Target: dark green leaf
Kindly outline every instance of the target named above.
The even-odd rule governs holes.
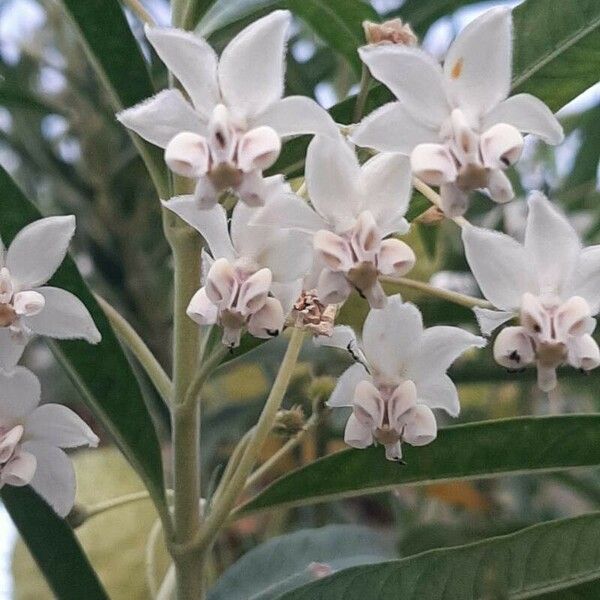
[[[598,537],[600,533],[600,513],[591,513],[580,517],[553,521],[533,526],[512,534],[454,548],[430,551],[410,558],[383,563],[349,568],[280,596],[280,600],[363,600],[368,597],[383,600],[410,600],[417,599],[438,600],[481,600],[494,598],[511,599],[540,598],[551,592],[561,592],[560,599],[568,589],[600,578],[600,564],[598,552]]]
[[[59,518],[49,506],[28,487],[18,488],[6,486],[2,489],[1,496],[4,504],[38,566],[44,575],[54,593],[59,600],[106,600],[108,597],[83,551],[72,529],[64,520]]]
[[[406,0],[399,10],[395,10],[392,14],[386,15],[386,19],[392,16],[399,15],[405,22],[409,23],[417,34],[423,35],[434,22],[443,17],[451,14],[458,9],[462,7],[473,3],[473,0],[435,0],[427,2],[423,2],[423,0]]]
[[[383,491],[405,484],[425,484],[435,481],[497,476],[503,474],[515,474],[600,464],[600,415],[570,415],[559,417],[524,417],[459,425],[440,430],[437,439],[429,445],[422,447],[403,446],[405,465],[385,460],[382,447],[373,447],[362,450],[346,450],[328,456],[278,479],[242,508],[242,514],[276,507],[302,505]]]

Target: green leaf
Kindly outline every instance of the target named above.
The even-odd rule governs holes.
[[[417,34],[423,35],[434,22],[443,17],[451,14],[458,9],[466,5],[473,3],[473,0],[439,0],[427,2],[423,2],[423,0],[406,0],[400,9],[396,10],[391,14],[385,16],[388,18],[397,14],[406,22],[409,23]]]
[[[365,527],[349,525],[332,525],[317,529],[304,529],[272,539],[248,552],[223,574],[208,596],[208,600],[273,600],[285,592],[299,587],[314,580],[316,576],[310,572],[310,563],[325,563],[335,570],[347,568],[354,565],[381,562],[397,556],[391,541],[383,537],[380,533]]]
[[[4,83],[0,87],[0,106],[21,109],[26,109],[35,111],[44,114],[52,113],[54,114],[67,115],[68,113],[64,106],[56,105],[45,98],[36,95],[27,90],[24,90],[10,84]]]
[[[513,534],[491,538],[475,543],[448,549],[430,551],[410,558],[383,563],[349,568],[280,596],[280,600],[362,600],[367,597],[381,600],[411,600],[415,599],[440,600],[482,600],[491,598],[516,599],[533,598],[570,588],[600,578],[600,564],[598,552],[598,537],[600,533],[600,513],[591,513],[575,518],[552,521],[527,528]]]
[[[373,447],[362,450],[350,449],[330,455],[291,473],[277,480],[242,507],[241,514],[284,506],[297,506],[389,490],[403,484],[426,484],[430,482],[554,470],[600,464],[600,415],[570,415],[558,417],[523,417],[458,425],[441,429],[434,443],[421,447],[403,446],[405,465],[385,460],[383,447]]]
[[[161,456],[159,444],[152,421],[145,406],[136,378],[104,314],[96,302],[91,292],[81,277],[73,260],[68,256],[51,280],[50,284],[70,291],[83,301],[90,312],[102,336],[102,342],[95,346],[83,341],[53,341],[49,344],[56,357],[71,378],[86,404],[90,407],[144,481],[161,509],[166,510]],[[42,216],[34,205],[30,203],[7,173],[0,168],[0,236],[7,245],[21,228]]]
[[[252,16],[276,9],[287,8],[304,21],[329,46],[345,57],[358,73],[360,70],[360,60],[357,53],[357,48],[365,43],[362,27],[362,20],[379,20],[377,13],[368,3],[361,0],[243,0],[236,2],[229,0],[217,0],[207,12],[195,30],[204,37],[208,37],[218,30],[233,23]]]
[[[542,99],[555,112],[598,81],[600,58],[600,3],[596,0],[564,0],[551,4],[544,0],[527,0],[513,10],[515,34],[513,93],[528,92]]]
[[[0,493],[4,504],[38,566],[43,573],[58,600],[107,600],[108,596],[83,551],[73,531],[66,521],[60,519],[48,505],[27,486],[20,488],[5,486]]]

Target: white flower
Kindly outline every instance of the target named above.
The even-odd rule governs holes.
[[[460,408],[456,387],[446,373],[450,365],[468,348],[485,346],[485,340],[459,328],[440,326],[424,329],[420,312],[414,305],[402,302],[399,295],[391,296],[384,310],[371,310],[364,324],[361,349],[349,327],[336,327],[331,338],[321,337],[316,339],[320,344],[347,349],[358,362],[347,370],[340,378],[327,404],[332,407],[352,406],[353,411],[346,425],[345,440],[347,444],[356,448],[364,448],[378,442],[385,446],[387,459],[398,460],[402,456],[401,443],[406,442],[415,446],[425,445],[434,440],[437,434],[437,426],[432,409],[442,409],[452,416],[457,416]]]
[[[312,235],[316,262],[315,267],[317,294],[323,304],[342,303],[355,288],[376,309],[385,305],[386,297],[378,279],[378,275],[404,275],[414,266],[415,254],[405,243],[393,238],[383,239],[395,232],[406,233],[409,227],[404,217],[411,194],[411,178],[408,160],[403,155],[388,153],[375,156],[361,167],[354,152],[341,136],[332,137],[316,136],[309,145],[306,162],[306,183],[313,210],[300,198],[292,194],[283,195],[272,199],[258,211],[253,223],[302,231]]]
[[[251,24],[230,41],[219,59],[206,41],[188,32],[171,28],[146,27],[147,38],[165,64],[182,85],[191,101],[191,105],[177,89],[168,89],[144,102],[118,114],[117,118],[126,126],[150,142],[165,149],[165,160],[172,171],[185,177],[197,179],[195,197],[200,207],[209,208],[215,204],[222,190],[233,189],[248,205],[261,205],[270,194],[275,193],[282,181],[280,176],[263,178],[262,171],[272,165],[279,155],[282,137],[308,133],[337,134],[337,127],[326,111],[309,97],[293,96],[283,99],[285,60],[285,42],[291,19],[289,11],[278,10]]]
[[[530,195],[525,239],[523,245],[504,234],[472,226],[463,228],[463,239],[468,263],[484,295],[498,310],[475,309],[483,334],[489,334],[498,326],[516,316],[520,318],[520,326],[505,328],[497,337],[494,346],[494,355],[497,362],[510,369],[520,369],[537,362],[539,387],[547,392],[556,386],[556,368],[563,363],[587,371],[600,365],[600,353],[597,345],[591,336],[597,322],[591,317],[600,311],[600,245],[583,249],[578,235],[564,216],[539,191]]]
[[[40,384],[33,373],[22,367],[15,367],[10,373],[0,370],[0,488],[5,485],[20,486],[30,485],[62,517],[67,516],[74,504],[76,487],[75,474],[71,461],[62,449],[84,446],[96,447],[99,440],[89,427],[72,411],[64,406],[56,404],[46,404],[38,406],[40,398]]]
[[[41,219],[28,225],[17,234],[6,251],[0,240],[0,366],[8,370],[17,363],[30,336],[36,334],[62,339],[82,338],[93,344],[100,342],[101,337],[87,309],[79,299],[69,292],[55,287],[43,286],[52,276],[66,255],[69,243],[75,231],[75,216],[61,216]]]
[[[451,217],[461,214],[467,209],[467,193],[478,188],[486,188],[494,201],[503,202],[511,200],[515,194],[504,170],[519,159],[523,141],[520,132],[536,134],[549,144],[558,144],[564,139],[562,128],[547,106],[530,94],[519,94],[507,99],[510,91],[512,66],[512,13],[507,7],[497,7],[486,12],[463,29],[449,49],[443,67],[422,50],[401,46],[364,47],[359,50],[362,59],[375,77],[386,85],[397,97],[399,101],[387,104],[366,117],[350,137],[356,144],[384,151],[397,151],[410,154],[413,172],[426,183],[440,187],[444,211]]]
[[[240,203],[233,209],[230,228],[228,232],[226,212],[220,204],[208,210],[199,210],[192,195],[175,197],[164,205],[193,227],[199,231],[208,244],[212,257],[205,254],[203,263],[205,268],[204,284],[191,300],[187,311],[189,316],[200,325],[220,324],[224,328],[223,343],[231,347],[239,345],[241,335],[244,328],[255,337],[268,338],[278,335],[283,327],[286,316],[301,293],[301,279],[310,267],[312,255],[309,243],[305,236],[297,232],[286,232],[273,227],[249,226],[249,222],[257,210]]]

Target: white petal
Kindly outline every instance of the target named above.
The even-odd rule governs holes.
[[[266,339],[274,337],[280,334],[284,327],[285,317],[281,304],[276,298],[268,297],[261,309],[250,317],[247,326],[248,332],[255,337]]]
[[[17,287],[19,289],[36,287],[48,281],[63,261],[67,252],[69,244],[75,231],[75,217],[72,215],[43,218],[31,223],[22,229],[14,238],[7,252],[6,265],[10,272],[13,279],[18,282]]]
[[[45,299],[40,293],[33,291],[25,291],[23,292],[19,292],[13,296],[13,304],[15,311],[19,316],[33,316],[40,313],[44,309],[45,303]]]
[[[207,297],[214,304],[223,308],[230,307],[235,300],[239,289],[236,272],[233,266],[224,258],[219,258],[213,264],[208,272],[204,289]],[[201,297],[197,300],[202,301]]]
[[[34,316],[23,317],[24,322],[34,333],[60,339],[83,339],[94,345],[101,341],[101,336],[88,310],[80,299],[71,293],[62,289],[48,286],[39,288],[35,290],[45,297],[45,305],[43,311]]]
[[[304,96],[290,96],[277,101],[271,105],[255,119],[251,120],[253,126],[266,125],[273,128],[280,137],[293,136],[303,134],[314,134],[330,136],[339,136],[339,129],[327,111],[312,99]]]
[[[306,201],[292,193],[288,193],[268,201],[265,205],[258,210],[252,219],[250,225],[277,227],[284,229],[294,229],[308,233],[313,233],[320,229],[326,228],[326,223],[314,210],[310,208]]]
[[[516,316],[516,312],[504,311],[499,311],[476,307],[473,310],[482,333],[485,336],[489,336],[499,326]]]
[[[506,123],[515,127],[521,132],[534,134],[549,144],[555,145],[561,143],[564,138],[563,128],[547,106],[539,99],[529,94],[518,94],[501,102],[487,114],[483,122],[484,130],[496,123]]]
[[[198,231],[206,241],[214,258],[225,258],[230,261],[234,261],[235,253],[229,235],[227,227],[227,216],[222,206],[218,205],[208,210],[200,210],[192,195],[185,195],[172,198],[168,202],[163,202],[163,206],[176,214],[187,223]]]
[[[572,339],[569,343],[569,363],[573,366],[588,371],[600,366],[600,350],[596,342],[591,335],[587,334]]]
[[[390,426],[400,432],[403,424],[401,418],[417,404],[417,390],[414,382],[410,380],[406,380],[399,385],[393,392],[388,402],[388,416]]]
[[[406,156],[396,153],[383,153],[373,157],[362,166],[360,180],[363,197],[363,210],[367,210],[373,215],[380,230],[382,237],[390,233],[385,226],[391,222],[397,222],[398,218],[405,215],[412,192],[412,181],[410,163]]]
[[[269,268],[273,275],[273,280],[279,282],[287,282],[294,281],[304,276],[310,270],[313,260],[313,250],[310,237],[303,233],[295,231],[278,231],[262,251],[254,259],[262,266]],[[260,226],[255,228],[260,230]]]
[[[416,256],[410,247],[402,241],[395,239],[387,239],[382,242],[377,259],[377,265],[380,273],[386,275],[394,274],[398,276],[402,276],[409,272],[413,267],[416,261]]]
[[[493,169],[488,175],[487,189],[491,198],[496,202],[502,204],[511,201],[514,197],[514,193],[512,185],[509,179],[501,169]]]
[[[388,87],[407,110],[424,123],[439,127],[449,114],[450,110],[446,99],[441,68],[435,59],[420,49],[397,45],[378,45],[359,48],[359,55],[374,77]]]
[[[357,385],[362,381],[371,380],[364,366],[360,363],[356,363],[347,369],[339,378],[330,398],[327,402],[327,406],[334,408],[339,407],[352,406],[355,392]],[[344,345],[343,349],[346,349]]]
[[[271,292],[274,298],[275,298],[280,302],[285,316],[289,315],[292,310],[294,305],[301,295],[303,288],[303,282],[301,278],[299,280],[286,283],[281,283],[274,281],[271,285]]]
[[[486,130],[481,136],[480,141],[480,149],[485,166],[492,169],[504,169],[514,164],[520,158],[523,146],[523,138],[517,129],[511,125],[499,123]]]
[[[76,487],[75,473],[70,459],[62,450],[46,443],[30,441],[22,445],[23,450],[34,455],[37,461],[37,466],[34,476],[30,483],[32,488],[51,506],[60,517],[66,517],[73,507],[75,499]]]
[[[0,370],[0,421],[4,427],[10,427],[14,424],[21,422],[25,416],[32,412],[38,405],[40,398],[41,390],[40,383],[36,376],[30,371],[24,367],[17,366],[10,373]]]
[[[591,314],[597,314],[600,309],[600,244],[586,248],[581,252],[574,272],[569,294],[581,296],[587,301],[590,306]]]
[[[219,80],[223,97],[230,108],[242,116],[251,117],[258,115],[282,96],[283,88],[285,41],[291,18],[289,11],[278,10],[252,23],[231,40],[221,55],[218,72]]]
[[[25,426],[24,440],[46,443],[50,445],[62,448],[73,448],[83,446],[97,447],[99,439],[90,428],[75,412],[64,406],[56,404],[45,404],[35,409],[26,419]]]
[[[238,146],[238,167],[245,172],[256,170],[262,171],[273,165],[279,155],[281,148],[281,142],[279,136],[273,128],[265,126],[261,126],[250,130],[241,137]]]
[[[340,304],[344,302],[352,292],[352,288],[343,273],[332,271],[326,268],[321,271],[318,279],[317,288],[317,294],[321,302],[325,304]]]
[[[576,266],[581,249],[581,243],[575,230],[564,215],[559,212],[540,192],[533,192],[530,196],[528,201],[529,209],[524,246],[538,280],[541,292],[553,293],[559,295],[564,291]]]
[[[355,448],[362,449],[370,446],[373,442],[373,435],[370,427],[363,424],[358,420],[354,414],[351,414],[347,422],[344,435],[344,440],[347,445]]]
[[[33,478],[37,467],[37,461],[34,455],[19,449],[15,454],[11,460],[0,469],[0,487],[4,484],[19,487],[24,486],[29,484]]]
[[[432,409],[441,409],[445,411],[452,417],[457,417],[460,412],[460,404],[457,390],[455,385],[448,375],[444,374],[424,379],[418,383],[417,388],[419,402],[427,406]]]
[[[510,237],[501,233],[472,226],[463,227],[462,235],[467,261],[485,297],[497,308],[508,311],[513,311],[519,308],[523,293],[535,289],[527,255],[523,247]]]
[[[147,38],[169,70],[180,82],[190,97],[196,109],[207,121],[210,117],[214,106],[220,102],[220,96],[217,78],[217,57],[214,51],[205,40],[191,33],[176,28],[146,27],[145,32]]]
[[[0,370],[11,371],[15,365],[19,362],[28,341],[27,337],[23,335],[17,335],[8,328],[2,327],[4,328],[0,328]]]
[[[205,175],[209,169],[210,159],[210,150],[206,138],[195,133],[184,131],[174,136],[167,145],[164,158],[170,170],[179,175],[189,178],[196,178]]]
[[[269,269],[263,268],[250,276],[241,284],[236,305],[239,311],[243,316],[247,316],[261,309],[265,304],[272,280],[272,275]]]
[[[412,411],[404,429],[403,440],[414,446],[422,446],[431,443],[437,436],[437,426],[435,418],[430,408],[419,403]]]
[[[220,193],[220,190],[217,190],[215,186],[208,176],[198,177],[193,195],[191,197],[195,204],[197,209],[204,210],[213,209],[218,202]]]
[[[199,325],[211,325],[217,323],[218,313],[217,306],[209,300],[204,287],[202,287],[193,296],[186,310],[186,314]]]
[[[154,96],[132,107],[118,113],[116,117],[123,125],[154,145],[165,148],[171,139],[180,132],[187,131],[206,136],[206,125],[192,107],[185,99],[179,90],[173,89],[168,89],[160,92]]]
[[[378,310],[371,310],[366,318],[363,329],[363,348],[370,365],[385,377],[395,379],[400,374],[403,361],[418,349],[423,329],[422,317],[417,307],[409,303],[403,303],[399,295],[389,297],[385,308]]]
[[[456,165],[446,145],[427,143],[416,146],[410,155],[411,167],[414,175],[430,185],[438,186],[444,183],[452,182],[456,179],[457,173]]]
[[[353,218],[357,215],[358,203],[357,190],[361,173],[357,157],[354,152],[341,136],[334,138],[322,136],[316,136],[309,145],[306,158],[306,181],[310,199],[317,212],[341,233],[353,224]]]
[[[314,342],[317,346],[331,347],[349,351],[348,348],[353,346],[358,343],[357,340],[356,334],[350,326],[340,325],[334,327],[333,332],[331,336],[319,336],[315,337]]]
[[[532,341],[525,328],[518,326],[504,328],[499,334],[494,341],[493,352],[495,361],[502,366],[509,369],[520,369],[535,362],[535,352]]]
[[[351,247],[347,240],[328,230],[320,230],[315,233],[313,240],[314,248],[318,256],[328,268],[334,271],[339,271],[346,272],[352,268],[354,261]]]
[[[439,141],[439,128],[424,123],[412,116],[400,102],[391,102],[373,111],[358,124],[350,136],[351,141],[359,146],[375,149],[380,152],[398,152],[406,155],[410,154],[416,145],[423,143],[433,143]]]
[[[253,257],[262,251],[276,233],[274,228],[265,228],[256,226],[252,227],[250,225],[259,208],[255,207],[251,207],[242,203],[238,202],[232,211],[230,227],[230,233],[234,248],[239,256]]]
[[[503,7],[496,7],[487,11],[464,28],[450,47],[444,63],[444,74],[450,101],[453,105],[464,109],[470,119],[482,116],[497,104],[508,96],[510,87],[512,60],[512,17],[510,9]]]
[[[260,207],[270,200],[274,198],[278,197],[291,191],[289,184],[285,181],[282,175],[276,175],[268,177],[263,177],[261,171],[252,171],[254,172],[244,173],[241,183],[235,190],[243,202],[250,207]]]

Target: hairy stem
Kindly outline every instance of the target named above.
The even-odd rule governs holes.
[[[136,16],[140,21],[151,26],[155,25],[154,21],[150,14],[139,0],[123,0],[123,2]]]
[[[95,294],[95,298],[104,312],[112,327],[119,337],[132,353],[146,372],[156,389],[167,404],[171,403],[172,391],[172,383],[162,367],[139,335],[125,318],[101,296]]]

